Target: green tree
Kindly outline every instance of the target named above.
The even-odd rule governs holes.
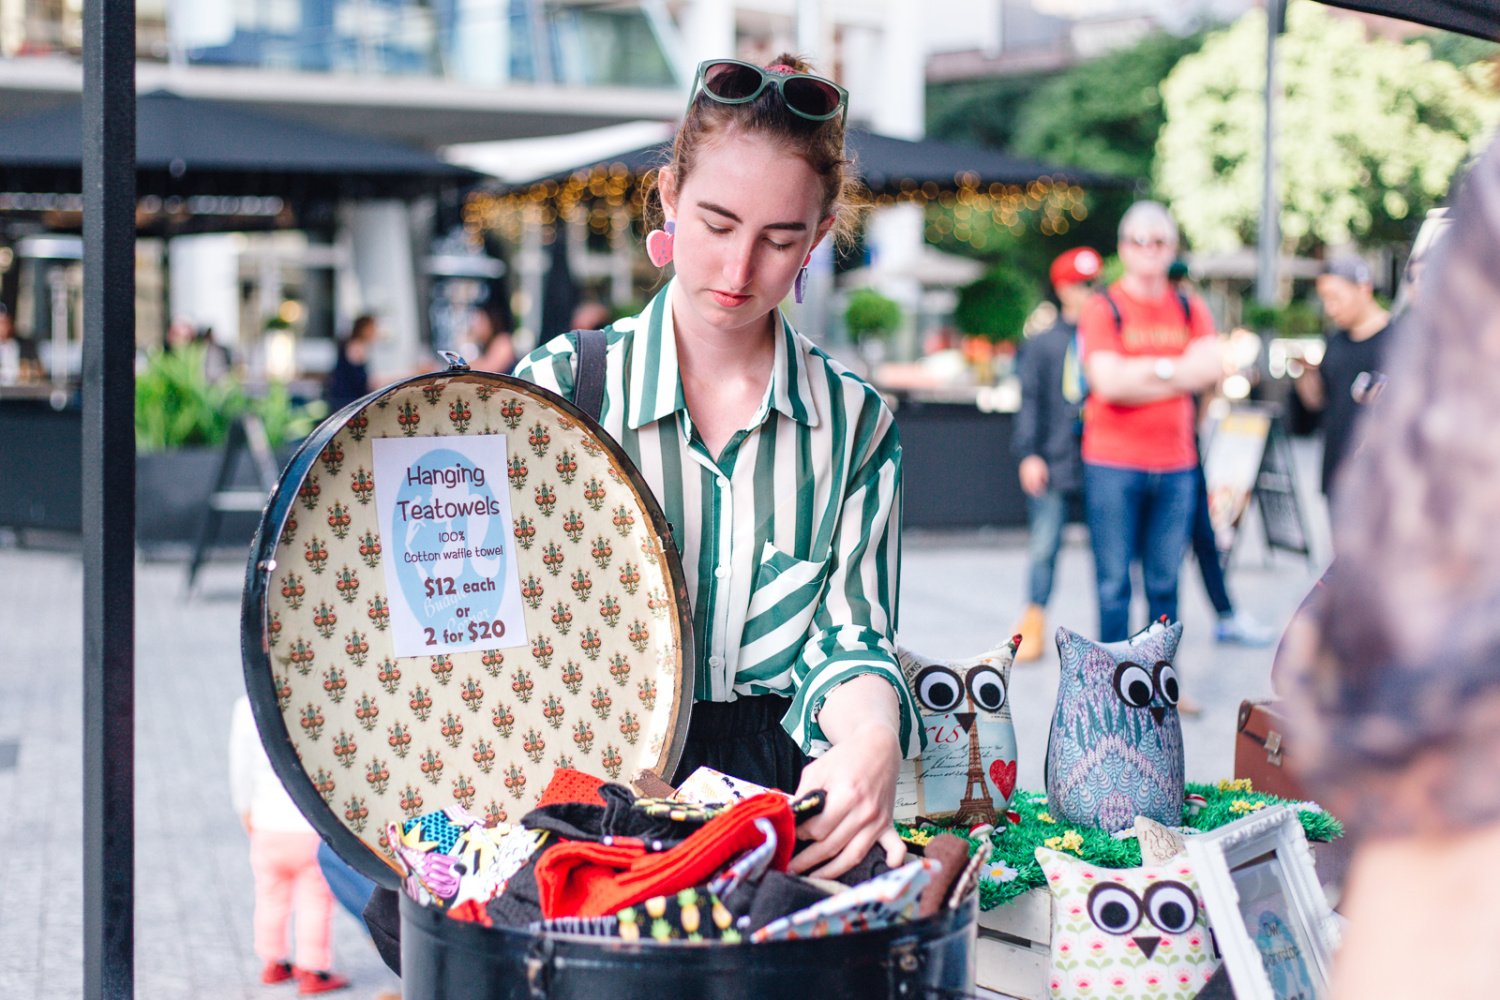
[[[1287,32],[1278,42],[1278,74],[1284,95],[1277,108],[1278,191],[1282,202],[1280,221],[1285,248],[1300,251],[1362,239],[1386,241],[1410,237],[1411,222],[1444,197],[1453,174],[1489,130],[1498,104],[1487,67],[1460,68],[1433,58],[1425,43],[1402,44],[1368,36],[1359,21],[1332,15],[1307,0],[1296,0],[1289,6]],[[1197,54],[1183,58],[1162,85],[1166,120],[1157,146],[1156,189],[1168,199],[1185,234],[1199,250],[1226,250],[1254,243],[1261,200],[1265,26],[1263,9],[1253,9],[1228,28],[1209,37]]]
[[[1163,118],[1159,85],[1183,55],[1197,51],[1205,35],[1201,32],[1185,37],[1160,32],[1049,77],[1029,76],[933,86],[928,92],[928,132],[933,138],[994,146],[1020,156],[1118,178],[1116,185],[1086,185],[1083,206],[1059,216],[1028,208],[999,220],[952,205],[931,205],[927,212],[929,242],[945,250],[992,261],[1003,260],[1039,287],[1046,287],[1049,261],[1064,250],[1086,243],[1107,253],[1114,245],[1118,217],[1149,181],[1156,140]]]
[[[1027,99],[1018,116],[1012,148],[1017,154],[1055,163],[1128,178],[1150,179],[1157,136],[1165,118],[1159,86],[1182,58],[1199,50],[1205,37],[1202,33],[1181,37],[1163,32],[1146,35],[1134,44],[1077,65],[1037,88]]]

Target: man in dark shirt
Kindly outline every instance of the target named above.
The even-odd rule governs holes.
[[[1045,610],[1052,590],[1056,559],[1070,503],[1082,488],[1079,429],[1083,392],[1076,346],[1077,320],[1083,304],[1093,293],[1093,284],[1103,264],[1097,251],[1082,246],[1059,255],[1051,265],[1050,276],[1060,304],[1060,317],[1053,326],[1029,339],[1023,346],[1017,363],[1021,384],[1021,405],[1014,424],[1013,451],[1019,461],[1019,479],[1027,498],[1029,527],[1029,603],[1017,630],[1023,638],[1015,659],[1022,661],[1039,659],[1045,646]]]
[[[1353,388],[1361,373],[1379,371],[1392,338],[1387,332],[1392,327],[1390,315],[1374,298],[1371,271],[1366,261],[1356,256],[1341,256],[1330,260],[1317,280],[1317,290],[1326,316],[1335,329],[1326,339],[1325,353],[1319,365],[1309,368],[1295,384],[1300,398],[1309,409],[1320,410],[1324,439],[1321,485],[1325,496],[1329,491],[1340,463],[1354,450],[1356,420],[1360,412]]]

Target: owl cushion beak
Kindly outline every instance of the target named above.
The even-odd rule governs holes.
[[[1161,941],[1161,937],[1157,936],[1140,936],[1132,938],[1147,959],[1151,958]]]
[[[1161,706],[1150,706],[1149,711],[1155,722],[1159,725],[1162,723],[1165,715],[1165,707]]]

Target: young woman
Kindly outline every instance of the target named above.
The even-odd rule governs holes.
[[[819,241],[852,226],[851,175],[843,144],[847,93],[789,55],[764,68],[730,59],[701,64],[686,116],[658,184],[663,225],[647,239],[653,264],[673,264],[675,275],[641,314],[608,327],[606,391],[600,421],[637,463],[672,525],[693,599],[696,702],[679,778],[701,764],[787,791],[827,790],[827,809],[798,832],[812,843],[793,860],[793,871],[831,877],[852,868],[878,841],[895,864],[905,852],[891,825],[898,762],[921,747],[921,724],[892,648],[899,566],[900,445],[891,415],[873,389],[800,336],[779,309]],[[574,386],[576,340],[566,335],[523,358],[514,374],[567,396]]]

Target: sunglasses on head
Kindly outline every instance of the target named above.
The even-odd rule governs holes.
[[[701,92],[716,102],[733,105],[752,102],[768,87],[776,87],[789,111],[796,115],[814,122],[828,121],[843,114],[847,106],[848,91],[829,80],[809,74],[768,70],[754,64],[734,59],[716,59],[699,63],[688,108]]]

